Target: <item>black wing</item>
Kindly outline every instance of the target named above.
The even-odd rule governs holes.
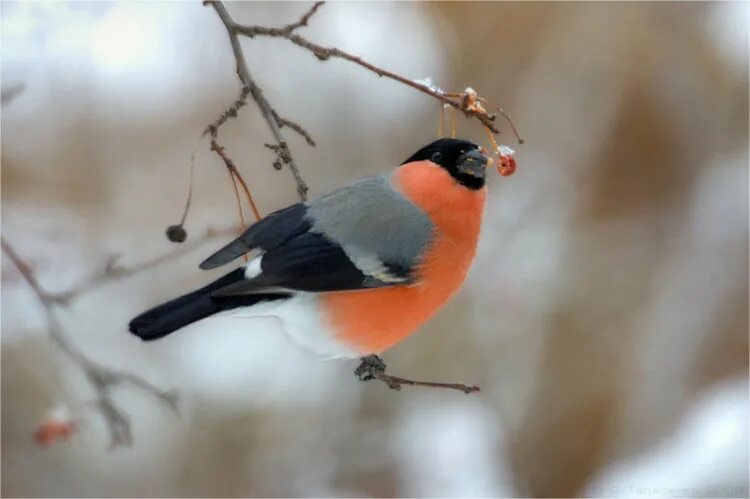
[[[211,269],[225,264],[254,249],[263,250],[261,265],[262,273],[257,277],[237,282],[214,292],[214,296],[222,296],[286,290],[317,292],[366,289],[405,283],[407,278],[385,281],[364,273],[357,268],[341,246],[319,233],[311,232],[312,224],[304,217],[308,207],[302,204],[297,204],[271,214],[252,226],[236,239],[209,257],[199,266],[203,269]]]
[[[267,251],[275,249],[295,237],[308,231],[311,225],[305,218],[307,208],[303,203],[298,203],[270,214],[250,227],[236,239],[211,255],[200,264],[200,268],[206,270],[215,268],[224,265],[241,256],[257,248]]]
[[[434,235],[434,228],[427,214],[391,186],[389,177],[380,176],[362,180],[333,192],[308,204],[297,204],[276,212],[248,228],[243,234],[202,263],[201,268],[210,269],[227,263],[250,251],[259,250],[261,273],[255,277],[239,282],[217,292],[219,294],[236,294],[295,290],[317,292],[363,289],[407,284],[411,282],[423,255]]]

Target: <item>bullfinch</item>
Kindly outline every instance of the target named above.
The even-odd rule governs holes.
[[[274,317],[282,330],[307,349],[325,358],[353,358],[379,354],[410,335],[431,318],[462,285],[475,254],[486,197],[485,178],[488,159],[478,145],[465,140],[443,138],[424,146],[390,173],[361,180],[310,202],[295,204],[266,216],[200,264],[201,269],[214,269],[248,254],[247,263],[202,288],[158,306],[131,320],[129,330],[145,341],[158,339],[190,324],[216,314],[244,317]]]

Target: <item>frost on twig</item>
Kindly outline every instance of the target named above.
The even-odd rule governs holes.
[[[436,94],[441,95],[445,93],[441,88],[434,84],[432,77],[426,77],[422,79],[413,80],[414,84],[426,87],[430,92],[434,92]],[[448,106],[450,104],[443,104]]]
[[[284,38],[296,45],[309,51],[322,62],[335,58],[346,60],[358,65],[379,76],[387,78],[408,86],[443,102],[463,112],[466,116],[476,118],[488,129],[494,133],[500,133],[494,122],[497,116],[485,110],[472,107],[466,105],[462,94],[449,94],[433,84],[430,79],[414,80],[385,69],[337,47],[325,47],[315,43],[300,35],[293,29],[289,29],[290,25],[284,28],[277,28],[261,26],[242,25],[232,22],[232,32],[252,38],[262,36],[280,38]],[[317,11],[322,2],[317,2],[306,15],[306,21]],[[211,1],[215,5],[221,3]]]
[[[237,115],[239,108],[246,104],[246,98],[249,94],[256,102],[276,141],[270,148],[276,152],[276,158],[272,163],[276,170],[288,165],[296,183],[298,195],[302,201],[306,201],[308,188],[291,153],[288,143],[281,130],[285,126],[290,128],[302,136],[310,146],[314,147],[315,143],[310,134],[298,123],[283,117],[273,108],[252,76],[247,65],[239,40],[239,34],[251,38],[262,36],[288,39],[292,43],[309,51],[322,62],[336,57],[354,63],[378,75],[401,83],[439,100],[463,113],[480,121],[487,130],[493,133],[500,133],[495,124],[496,115],[488,111],[479,102],[488,102],[469,87],[463,93],[457,94],[446,93],[429,78],[413,80],[375,65],[337,47],[325,47],[309,40],[298,33],[299,28],[306,26],[312,17],[325,2],[315,2],[298,21],[279,28],[238,24],[231,16],[223,3],[219,0],[208,0],[203,3],[212,6],[226,28],[235,57],[237,73],[242,84],[239,98],[211,124],[205,130],[215,138],[219,128],[228,119]],[[503,110],[498,108],[499,112],[508,119],[515,132],[515,128]]]

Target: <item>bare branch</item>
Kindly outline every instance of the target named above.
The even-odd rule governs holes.
[[[81,294],[110,281],[131,276],[153,268],[189,253],[207,241],[215,237],[236,234],[238,227],[220,229],[209,228],[200,236],[170,251],[136,264],[125,266],[118,265],[119,255],[113,255],[108,258],[106,263],[101,270],[79,284],[63,292],[51,293],[40,289],[46,300],[59,305],[66,305]],[[29,274],[33,279],[33,273]]]
[[[217,143],[216,139],[211,139],[211,150],[215,151],[220,156],[224,162],[231,175],[239,181],[246,195],[248,202],[257,222],[261,219],[261,216],[250,190],[242,177],[233,161],[226,153],[224,148]]]
[[[210,124],[206,128],[203,133],[204,137],[207,134],[217,138],[219,128],[227,121],[231,118],[237,118],[240,108],[246,105],[246,98],[249,93],[249,88],[243,86],[239,96],[229,108],[222,112],[220,116]]]
[[[0,245],[3,251],[12,261],[21,275],[31,287],[42,304],[46,306],[54,301],[50,296],[40,285],[35,276],[32,268],[20,257],[12,246],[2,237],[0,240]]]
[[[205,1],[214,8],[225,27],[227,31],[236,61],[236,70],[243,87],[240,98],[233,107],[235,115],[240,106],[235,105],[248,93],[254,98],[280,149],[284,151],[286,159],[282,162],[288,165],[297,186],[298,195],[302,201],[306,201],[309,188],[303,179],[289,149],[287,140],[281,130],[282,125],[278,119],[279,114],[271,105],[264,95],[262,90],[253,79],[246,63],[236,30],[238,26],[234,21],[221,1]],[[215,122],[221,124],[227,120],[221,118]],[[217,125],[211,133],[215,137],[218,127]],[[304,132],[302,136],[309,137],[308,133]],[[311,12],[307,19],[313,14]],[[297,26],[289,30],[296,29]]]
[[[458,95],[447,94],[438,88],[421,82],[410,79],[370,63],[357,56],[336,47],[326,47],[317,44],[295,33],[293,29],[288,29],[295,24],[282,28],[272,28],[260,26],[249,26],[232,23],[232,28],[234,32],[253,38],[257,36],[284,38],[297,45],[310,51],[321,61],[326,61],[332,58],[338,58],[346,60],[358,65],[376,74],[381,77],[385,77],[408,86],[445,103],[461,111],[467,116],[474,117],[494,133],[500,133],[494,123],[496,116],[484,110],[467,105],[462,94]],[[318,4],[316,4],[305,21],[317,10]]]
[[[297,22],[287,25],[283,30],[290,33],[295,30],[301,27],[307,26],[309,20],[325,2],[323,1],[317,1]]]
[[[111,389],[118,384],[127,383],[153,396],[177,414],[177,393],[171,390],[164,391],[139,376],[130,373],[111,370],[100,365],[87,357],[82,351],[72,344],[60,325],[53,306],[64,303],[43,289],[35,276],[32,268],[23,260],[10,243],[3,238],[0,241],[2,249],[34,292],[36,297],[43,308],[47,324],[48,333],[52,341],[58,345],[82,370],[96,392],[95,404],[104,419],[110,434],[110,449],[125,445],[132,445],[133,440],[129,417],[114,401]]]
[[[282,117],[274,110],[273,113],[275,118],[277,122],[280,127],[286,126],[292,129],[304,138],[308,144],[314,147],[316,144],[308,132],[298,123]]]
[[[5,86],[0,93],[0,105],[4,106],[10,103],[23,93],[27,86],[23,83],[12,85],[5,85]]]
[[[400,377],[385,374],[386,366],[382,359],[376,355],[371,355],[361,359],[361,363],[355,371],[355,375],[362,381],[368,381],[373,379],[377,379],[383,382],[390,388],[396,390],[401,390],[403,385],[429,387],[434,388],[449,389],[461,391],[467,394],[480,391],[480,387],[473,385],[467,385],[459,383],[447,383],[418,381]]]

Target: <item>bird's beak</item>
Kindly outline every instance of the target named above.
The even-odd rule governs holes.
[[[483,178],[485,177],[487,162],[487,158],[479,149],[474,149],[461,155],[458,159],[457,164],[457,168],[459,172],[479,178]]]

